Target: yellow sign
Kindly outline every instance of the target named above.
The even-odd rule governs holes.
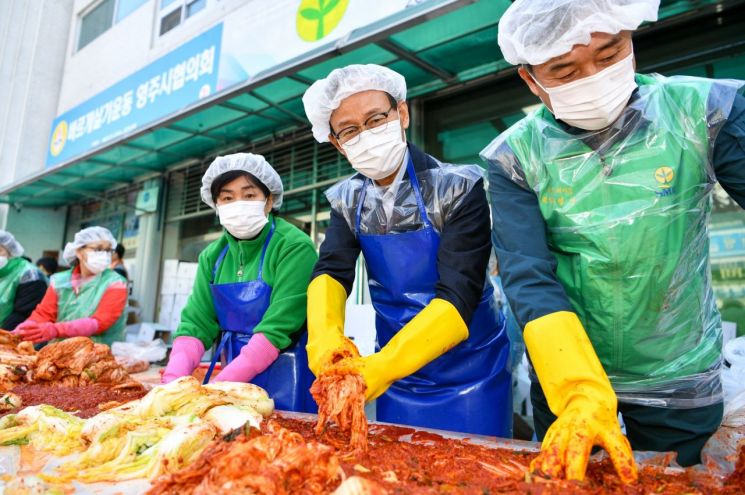
[[[66,121],[62,119],[57,125],[54,130],[51,141],[50,146],[50,152],[52,156],[58,156],[62,151],[66,143],[68,131],[68,125]]]
[[[665,166],[658,168],[655,172],[655,179],[659,184],[661,188],[666,189],[671,187],[674,177],[674,172],[672,168]]]
[[[311,42],[317,41],[323,38],[329,34],[335,29],[342,19],[348,7],[349,0],[302,0],[298,10],[296,20],[297,32],[301,39]]]

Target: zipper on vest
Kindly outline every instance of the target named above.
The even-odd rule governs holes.
[[[244,269],[243,254],[242,250],[239,249],[239,268],[237,272],[237,277],[242,278],[244,273]]]
[[[612,369],[616,370],[622,367],[624,347],[623,336],[623,329],[619,322],[619,316],[623,311],[623,288],[621,283],[617,280],[617,275],[620,271],[618,245],[614,242],[610,242],[610,247],[613,260],[613,273],[614,284],[616,287],[611,296],[613,309],[611,319],[611,339],[613,351],[611,352]],[[600,152],[596,152],[602,167],[602,173],[606,178],[611,176],[613,171],[612,159],[610,164],[608,163],[604,154]],[[605,183],[600,185],[602,192],[602,202],[605,207],[613,207],[612,199]]]

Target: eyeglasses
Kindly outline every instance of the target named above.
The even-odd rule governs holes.
[[[114,251],[113,249],[100,247],[95,247],[86,246],[84,249],[95,252],[100,253],[112,254]]]
[[[397,109],[392,105],[386,112],[381,112],[373,115],[366,119],[362,126],[350,126],[343,129],[336,134],[332,133],[339,143],[351,145],[356,144],[359,140],[360,135],[363,131],[368,130],[375,134],[382,133],[387,127],[392,120],[388,120],[390,114]]]

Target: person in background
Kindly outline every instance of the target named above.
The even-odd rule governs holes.
[[[315,83],[304,93],[303,102],[317,142],[331,142],[358,173],[340,182],[325,193],[331,206],[330,222],[308,292],[309,363],[315,375],[355,370],[366,382],[366,401],[376,399],[377,420],[463,432],[511,437],[512,431],[510,352],[504,317],[498,308],[486,271],[490,254],[489,211],[484,188],[483,171],[479,166],[444,164],[406,141],[405,130],[409,124],[405,77],[387,67],[371,64],[342,67]],[[345,304],[355,277],[355,266],[360,253],[364,256],[376,319],[378,352],[363,358],[344,333]]]
[[[317,255],[311,239],[294,225],[276,216],[284,198],[281,177],[261,155],[239,153],[215,158],[202,179],[201,199],[215,211],[224,230],[223,235],[208,246],[199,256],[198,270],[193,290],[182,312],[168,364],[161,380],[165,383],[192,373],[206,350],[222,335],[205,380],[209,381],[217,359],[222,357],[228,363],[216,377],[217,381],[253,382],[267,390],[279,410],[312,411],[314,406],[309,391],[312,382],[305,351],[306,333],[305,329],[307,288]]]
[[[69,270],[52,275],[49,286],[43,299],[27,320],[20,324],[15,331],[22,339],[36,343],[77,336],[88,336],[96,342],[108,344],[125,340],[127,289],[126,281],[117,273],[110,269],[111,254],[117,244],[110,231],[102,227],[94,226],[79,231],[72,242],[66,244],[62,258],[73,267]]]
[[[517,367],[522,360],[525,350],[525,346],[522,336],[522,332],[508,303],[499,272],[499,267],[495,256],[491,256],[489,263],[489,277],[491,282],[494,287],[494,294],[499,306],[505,317],[507,333],[511,347],[511,369],[513,373],[513,379]]]
[[[521,327],[533,369],[531,395],[536,431],[543,448],[531,467],[545,476],[583,480],[590,452],[595,444],[606,449],[621,479],[629,483],[638,477],[632,450],[675,451],[682,466],[700,463],[700,451],[722,420],[722,328],[711,283],[708,231],[712,191],[717,180],[740,206],[745,206],[745,99],[740,93],[743,81],[637,73],[631,33],[645,21],[656,21],[660,0],[518,0],[509,7],[499,22],[499,45],[506,61],[519,66],[518,74],[542,104],[496,138],[480,155],[488,162],[494,245],[507,297]],[[620,409],[628,437],[623,436],[616,415]]]
[[[56,273],[57,273],[59,266],[56,258],[50,257],[43,257],[36,260],[36,265],[39,269],[47,278]]]
[[[7,330],[13,330],[22,322],[27,319],[33,310],[42,299],[47,288],[47,282],[42,273],[22,257],[24,250],[11,233],[0,230],[0,328]]]
[[[127,270],[123,260],[125,253],[125,247],[120,243],[118,243],[112,254],[112,262],[110,268],[112,269],[123,277],[128,280],[129,279]]]

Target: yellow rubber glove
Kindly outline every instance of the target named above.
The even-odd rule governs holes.
[[[637,480],[638,473],[629,442],[622,433],[617,418],[617,399],[605,372],[579,319],[574,312],[556,312],[529,322],[525,327],[524,336],[527,349],[549,406],[558,419],[551,425],[543,441],[541,453],[531,464],[531,470],[556,478],[563,477],[572,480],[583,480],[592,447],[596,445],[603,447],[608,453],[621,480],[627,483]]]
[[[392,383],[415,372],[454,347],[468,337],[468,328],[455,307],[449,302],[442,299],[435,298],[407,324],[378,352],[369,356],[352,360],[349,364],[361,373],[367,386],[366,400],[370,401],[382,395]]]
[[[343,359],[353,357],[359,357],[359,353],[353,342],[344,336],[344,320],[347,295],[343,286],[329,275],[324,274],[313,279],[308,288],[307,311],[308,342],[306,347],[310,369],[317,378],[323,369]]]

